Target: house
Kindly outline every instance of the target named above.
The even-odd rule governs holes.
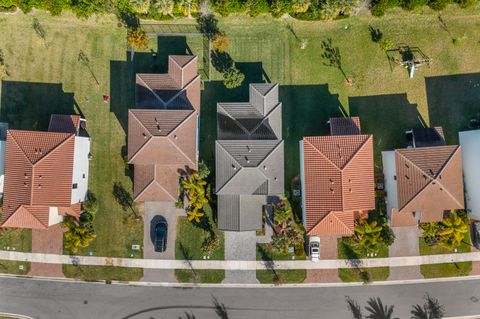
[[[467,211],[470,217],[477,220],[480,220],[480,148],[480,130],[472,130],[470,131],[459,132],[459,141],[462,151],[462,162],[465,193],[465,203]]]
[[[443,131],[437,128],[433,129],[418,129],[418,136],[428,137],[420,144],[416,142],[414,147],[382,152],[383,171],[385,182],[387,212],[393,227],[400,226],[413,226],[419,223],[432,222],[437,222],[442,220],[445,212],[464,208],[464,200],[462,170],[462,159],[461,148],[457,145],[444,145]],[[440,141],[437,135],[441,136]],[[438,134],[434,132],[443,132]]]
[[[48,132],[15,130],[6,130],[6,150],[3,212],[1,227],[12,227],[38,229],[45,229],[62,221],[64,216],[80,217],[81,205],[87,195],[90,152],[90,139],[86,131],[86,122],[77,115],[55,115],[51,116]]]
[[[217,108],[217,124],[218,138],[215,149],[216,163],[216,191],[218,203],[218,226],[220,230],[237,231],[257,230],[262,228],[262,213],[265,206],[269,204],[270,199],[281,196],[284,192],[284,144],[282,138],[282,105],[278,98],[278,84],[251,84],[249,88],[250,101],[245,103],[218,103]]]
[[[305,137],[300,142],[302,201],[303,222],[308,236],[329,236],[340,237],[353,235],[355,220],[367,217],[369,211],[375,209],[374,165],[373,160],[373,136],[361,134],[360,120],[357,116],[350,118],[331,118],[329,122],[331,136],[315,136]]]
[[[3,197],[4,183],[4,173],[6,154],[6,135],[8,128],[8,123],[0,123],[0,197],[4,198]]]
[[[200,88],[201,80],[198,74],[198,60],[196,56],[173,56],[169,57],[169,68],[167,74],[136,74],[135,108],[129,110],[128,121],[128,163],[134,165],[134,201],[178,201],[179,177],[187,170],[198,170],[198,138],[200,103]]]

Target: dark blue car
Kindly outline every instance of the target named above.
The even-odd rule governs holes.
[[[167,241],[168,227],[167,222],[163,219],[157,222],[154,229],[154,241],[155,251],[158,252],[164,252],[166,249]]]

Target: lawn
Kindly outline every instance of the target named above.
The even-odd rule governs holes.
[[[110,280],[121,281],[139,281],[143,276],[143,269],[141,268],[113,267],[115,266],[83,266],[63,265],[63,272],[66,277],[80,279],[88,281]]]
[[[216,231],[216,225],[213,221],[213,211],[207,208],[201,223],[197,223],[193,221],[188,221],[186,217],[179,217],[177,220],[177,236],[175,244],[175,258],[187,260],[202,260],[208,258],[212,260],[224,260],[224,237],[223,232],[217,232],[220,237],[220,245],[211,255],[207,256],[201,250],[202,244],[207,237],[210,236],[210,231]],[[221,282],[224,277],[224,270],[196,270],[193,272],[190,270],[180,270],[176,269],[175,273],[179,282],[192,282],[194,273],[198,276],[196,282],[212,283]],[[208,227],[213,227],[212,229]]]
[[[89,187],[98,199],[100,207],[95,223],[97,237],[88,249],[81,250],[79,254],[86,254],[90,252],[94,255],[103,256],[129,257],[132,253],[130,248],[132,244],[142,244],[143,236],[143,222],[132,223],[131,220],[116,202],[112,194],[113,183],[118,181],[129,191],[132,187],[131,179],[126,174],[123,156],[126,144],[124,120],[130,103],[120,95],[119,86],[124,90],[131,89],[124,86],[124,74],[114,67],[122,63],[126,65],[125,30],[117,27],[115,18],[111,16],[102,16],[80,21],[67,11],[59,17],[52,17],[46,13],[36,11],[35,15],[45,32],[45,41],[32,28],[33,15],[16,14],[0,17],[0,32],[2,36],[0,48],[3,52],[9,76],[2,81],[0,100],[0,120],[9,122],[10,128],[42,130],[47,129],[50,113],[81,114],[87,119],[87,128],[92,140],[92,160],[90,164]],[[80,50],[89,58],[88,66],[77,61]],[[103,95],[111,95],[111,105],[102,103]],[[117,268],[111,268],[112,276],[117,272]],[[138,277],[136,271],[132,271],[132,277]],[[92,278],[97,276],[96,272],[91,272]],[[120,272],[122,276],[130,270]]]
[[[32,237],[32,233],[30,229],[1,228],[0,231],[0,250],[10,250],[22,252],[31,252],[32,243],[31,239]]]
[[[447,263],[441,264],[421,265],[420,268],[422,275],[426,278],[453,277],[458,276],[467,276],[471,272],[472,268],[472,262],[461,262],[459,263]],[[426,244],[423,238],[419,238],[419,243],[420,255],[448,254],[453,253],[445,248],[435,245],[431,246]],[[468,242],[463,242],[458,249],[458,253],[470,252],[471,249],[469,235],[468,237]]]
[[[273,283],[277,284],[284,283],[303,283],[306,277],[306,269],[286,270],[278,270],[268,269],[266,270],[257,270],[256,273],[257,278],[260,283]],[[283,254],[273,249],[270,244],[257,244],[257,251],[256,256],[257,260],[271,261],[272,260],[291,260],[294,255],[296,260],[305,260],[306,256],[303,251],[299,254]]]
[[[389,275],[389,267],[373,267],[371,268],[349,268],[339,269],[338,272],[339,278],[344,282],[356,282],[361,281],[365,282],[378,281],[386,280]],[[354,239],[352,238],[340,238],[338,241],[338,259],[357,259],[368,258],[364,255],[360,255],[352,250],[350,247]],[[373,258],[384,258],[389,256],[389,251],[387,245],[382,244],[379,249],[378,255]]]
[[[30,270],[30,263],[28,262],[14,261],[4,260],[0,260],[0,273],[5,273],[21,275],[27,275]]]

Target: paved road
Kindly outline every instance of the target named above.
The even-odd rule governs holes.
[[[394,285],[345,286],[339,287],[299,288],[177,288],[169,287],[140,287],[86,283],[66,283],[14,278],[0,278],[0,312],[18,313],[36,318],[61,319],[78,318],[152,319],[187,318],[184,312],[193,313],[196,319],[209,318],[239,319],[252,318],[295,318],[336,319],[351,318],[344,299],[347,295],[363,306],[369,297],[381,297],[384,304],[393,305],[395,317],[408,318],[412,304],[421,303],[425,292],[439,299],[445,306],[448,316],[472,315],[480,314],[480,280],[462,280],[446,282]],[[219,308],[224,307],[227,315],[222,317],[215,314],[215,297]]]

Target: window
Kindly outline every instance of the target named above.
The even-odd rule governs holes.
[[[78,188],[78,184],[76,183],[75,183],[72,185],[72,189],[77,189]]]
[[[82,174],[82,178],[85,179],[85,174]]]

